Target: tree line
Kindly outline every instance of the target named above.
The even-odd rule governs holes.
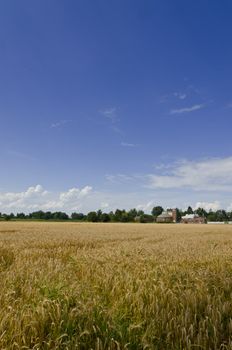
[[[156,219],[164,210],[161,206],[154,206],[150,214],[146,214],[143,210],[131,209],[127,211],[124,208],[123,210],[117,209],[108,213],[102,212],[102,210],[95,211],[91,211],[87,214],[80,213],[74,212],[70,215],[64,212],[59,211],[55,212],[47,211],[47,212],[40,210],[28,214],[22,213],[13,214],[15,213],[8,214],[0,213],[0,219],[8,221],[9,220],[40,220],[63,221],[75,221],[98,222],[138,222],[145,223],[154,222]],[[211,221],[222,222],[232,221],[232,211],[230,212],[224,210],[220,210],[212,211],[214,210],[207,211],[202,208],[195,209],[194,211],[190,205],[187,210],[183,210],[176,208],[177,214],[177,222],[181,221],[181,217],[187,214],[196,214],[201,217],[205,217],[207,221]]]

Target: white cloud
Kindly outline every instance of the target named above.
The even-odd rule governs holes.
[[[73,189],[70,189],[66,192],[62,192],[59,196],[60,201],[63,203],[67,202],[74,199],[74,200],[79,197],[80,191],[80,190],[76,188],[71,188]]]
[[[52,193],[43,189],[42,185],[38,185],[34,187],[30,187],[24,192],[10,192],[0,193],[0,210],[3,211],[18,211],[22,210],[26,212],[32,210],[68,210],[66,211],[81,209],[84,199],[88,197],[88,195],[92,193],[92,186],[86,186],[82,189],[74,188],[70,189],[66,192],[56,193]]]
[[[70,189],[66,192],[62,192],[59,197],[62,202],[67,202],[81,198],[86,196],[92,191],[92,187],[90,186],[86,186],[82,189],[74,188]]]
[[[203,104],[198,104],[188,107],[186,107],[178,109],[172,109],[170,112],[171,115],[176,114],[188,113],[191,112],[199,110],[205,107],[205,105]]]
[[[80,190],[80,197],[84,197],[88,195],[92,192],[93,188],[90,186],[85,186],[84,188]]]
[[[108,212],[117,208],[126,209],[137,208],[149,213],[155,205],[160,205],[166,208],[175,207],[184,208],[190,205],[194,208],[199,207],[216,210],[223,207],[232,210],[232,203],[230,204],[231,196],[225,192],[209,192],[204,191],[198,192],[190,190],[182,192],[182,188],[166,191],[159,191],[156,187],[148,188],[143,188],[144,182],[135,177],[120,176],[121,183],[112,183],[112,189],[107,191],[94,191],[90,185],[79,189],[74,187],[66,191],[58,192],[46,191],[39,185],[29,188],[23,192],[0,192],[0,212],[9,213],[25,212],[26,213],[39,210],[50,211],[64,211],[70,214],[75,211],[86,213],[93,210],[101,209]],[[130,179],[133,179],[132,186],[129,190]],[[215,193],[220,202],[215,200]],[[147,181],[148,178],[145,174],[144,181]],[[117,192],[115,189],[115,184],[117,187]]]
[[[232,157],[225,158],[218,158],[192,162],[188,161],[181,161],[173,164],[171,170],[166,171],[162,174],[149,175],[150,187],[155,189],[156,188],[164,189],[177,188],[188,188],[193,190],[216,191],[232,191]]]
[[[22,200],[25,198],[30,198],[34,196],[39,194],[42,195],[46,195],[48,191],[44,191],[41,185],[38,185],[34,187],[30,187],[24,192],[14,192],[0,193],[0,200],[3,201],[7,201]]]
[[[54,207],[62,209],[63,208],[69,208],[72,210],[76,210],[80,209],[81,205],[81,201],[80,200],[84,198],[90,194],[92,190],[92,187],[90,186],[86,186],[82,189],[74,188],[70,189],[66,192],[64,192],[60,193],[59,198],[55,203],[54,201]]]
[[[189,205],[197,207],[202,207],[208,210],[211,208],[215,210],[228,207],[232,211],[231,195],[232,189],[232,156],[223,158],[214,158],[195,161],[181,160],[177,162],[156,167],[153,174],[124,174],[106,175],[106,186],[107,190],[102,190],[98,192],[94,191],[91,186],[86,186],[82,188],[73,187],[66,191],[54,192],[45,190],[41,185],[32,186],[22,192],[0,192],[0,212],[28,212],[37,210],[62,211],[69,213],[73,211],[80,211],[85,213],[91,210],[104,209],[108,211],[118,208],[122,208],[129,209],[134,207],[149,212],[154,204],[166,207],[177,207],[184,208]]]
[[[144,204],[140,204],[136,206],[136,209],[139,210],[143,210],[145,212],[151,212],[151,211],[154,206],[154,202],[152,201],[150,201]]]
[[[218,210],[222,207],[221,206],[219,201],[215,201],[213,202],[197,202],[195,206],[194,205],[194,210],[199,209],[197,208],[202,208],[207,211],[213,210],[214,211]]]
[[[147,200],[146,195],[139,193],[123,191],[119,192],[107,191],[98,192],[93,190],[91,186],[86,186],[80,189],[75,187],[66,191],[58,192],[46,191],[39,185],[29,188],[23,192],[4,192],[0,193],[0,212],[6,213],[15,212],[13,213],[24,212],[26,213],[39,210],[50,211],[64,211],[70,214],[75,211],[86,213],[93,210],[101,209],[108,212],[117,208],[131,209],[144,202],[142,206],[143,210],[150,212],[150,208],[152,203]],[[124,178],[123,174],[121,177]]]

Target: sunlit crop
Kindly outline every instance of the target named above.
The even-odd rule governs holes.
[[[120,224],[37,223],[36,223],[0,222],[0,349],[124,349],[168,349],[232,349],[232,227],[228,225],[220,226],[196,225]]]

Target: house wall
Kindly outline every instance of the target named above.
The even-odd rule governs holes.
[[[156,222],[159,223],[169,223],[173,222],[173,221],[172,217],[161,218],[157,217]]]

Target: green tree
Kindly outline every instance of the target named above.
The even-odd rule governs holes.
[[[153,207],[152,212],[151,212],[155,219],[163,212],[163,210],[162,206],[155,206],[157,207]]]
[[[10,221],[11,220],[11,216],[6,214],[3,214],[4,220],[6,221]]]
[[[82,213],[75,213],[75,212],[71,214],[71,219],[74,220],[80,220],[80,221],[84,220],[85,215]]]
[[[128,213],[124,210],[123,210],[120,221],[123,222],[129,222],[129,218]]]
[[[207,220],[209,221],[213,221],[213,222],[217,221],[217,217],[216,213],[211,210],[210,211],[207,215]]]
[[[181,221],[181,218],[183,214],[181,210],[178,208],[176,208],[176,221],[179,222]]]
[[[104,222],[109,222],[110,221],[110,217],[109,214],[105,213],[104,212],[101,216],[101,221]]]
[[[26,217],[27,216],[23,213],[17,213],[16,218],[21,219],[25,219]]]
[[[193,207],[189,206],[186,212],[186,214],[193,214],[194,213],[192,208]]]
[[[94,211],[92,211],[88,213],[87,216],[87,221],[92,222],[97,222],[98,220],[98,216],[96,212]]]
[[[194,212],[201,217],[207,217],[207,212],[202,208],[197,208]]]
[[[135,208],[128,211],[128,220],[133,222],[135,219],[137,215],[138,217],[138,213],[136,209]]]
[[[217,210],[216,213],[216,221],[222,222],[224,221],[228,221],[228,216],[225,210]]]
[[[102,210],[98,210],[97,213],[97,221],[100,222],[102,221]]]
[[[69,217],[66,213],[62,212],[56,212],[52,214],[52,218],[56,220],[68,220],[69,218]]]
[[[154,218],[153,215],[145,214],[144,214],[140,216],[140,223],[149,223],[154,222]]]
[[[119,222],[121,221],[123,211],[119,209],[116,209],[114,215],[114,221]]]
[[[115,221],[115,216],[112,210],[111,212],[110,210],[109,215],[110,221],[113,222]]]

